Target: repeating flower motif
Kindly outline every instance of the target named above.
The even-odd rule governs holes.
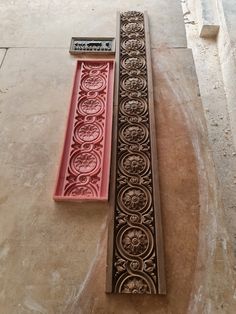
[[[130,264],[130,267],[135,270],[136,270],[140,267],[140,263],[139,262],[135,260],[136,261],[132,261]]]
[[[113,264],[114,276],[113,278],[114,292],[141,294],[157,292],[156,257],[154,232],[155,231],[152,194],[153,190],[152,184],[151,153],[150,137],[149,102],[146,49],[145,44],[145,35],[144,30],[145,26],[143,13],[133,11],[121,13],[120,47],[120,67],[119,72],[120,76],[119,91],[118,116],[118,131],[117,152],[118,168],[116,176],[116,197],[114,245],[115,252],[120,256],[113,258]],[[153,261],[149,256],[154,256]]]
[[[71,121],[69,126],[72,130],[72,140],[70,145],[68,167],[66,171],[65,183],[63,187],[65,196],[73,196],[77,199],[97,198],[100,197],[102,186],[102,179],[101,172],[103,168],[102,165],[105,157],[106,151],[104,151],[105,137],[104,137],[108,116],[106,110],[106,106],[110,105],[108,101],[108,90],[104,88],[107,87],[108,79],[112,78],[112,71],[109,71],[109,62],[103,61],[92,62],[83,60],[85,61],[80,62],[80,70],[77,75],[80,75],[80,79],[75,81],[79,84],[76,87],[76,95],[73,121]]]
[[[98,90],[102,88],[105,84],[105,83],[104,79],[100,76],[90,76],[86,78],[82,83],[86,89],[94,91],[92,90]]]
[[[128,90],[135,91],[140,89],[143,88],[144,85],[144,81],[139,77],[130,77],[125,80],[124,81],[124,87]]]
[[[133,223],[135,223],[139,222],[140,218],[139,220],[139,216],[135,215],[131,215],[130,217],[130,221]]]
[[[139,20],[143,21],[143,16],[141,12],[133,11],[126,11],[128,12],[123,12],[121,16],[121,20],[137,21]]]
[[[142,58],[141,60],[141,57],[130,57],[124,60],[124,64],[125,68],[130,69],[137,69],[141,68],[144,62]]]
[[[138,177],[137,177],[134,176],[130,178],[130,182],[131,184],[135,184],[135,185],[139,183],[139,181],[140,181]]]
[[[73,189],[70,193],[71,196],[75,196],[79,195],[80,196],[84,196],[89,198],[89,197],[93,196],[93,193],[91,189],[85,186],[78,186],[74,188]]]
[[[128,155],[124,160],[123,165],[126,171],[131,173],[133,174],[137,173],[137,174],[142,172],[145,168],[146,164],[144,159],[139,155]]]
[[[135,278],[135,277],[131,279],[127,281],[128,282],[124,284],[122,292],[123,293],[142,294],[147,293],[148,287],[146,283],[141,279]]]
[[[145,194],[141,189],[137,188],[135,189],[130,189],[125,192],[123,196],[123,202],[126,207],[131,210],[137,210],[137,211],[141,209],[145,206],[147,202],[147,198]]]
[[[126,31],[130,33],[132,33],[140,31],[143,29],[143,25],[141,23],[135,22],[130,22],[126,24],[123,27],[124,31]]]
[[[97,139],[100,133],[99,129],[96,125],[90,124],[86,124],[79,128],[78,134],[80,139],[86,142],[86,141],[89,142]]]
[[[124,103],[124,110],[127,114],[132,115],[137,115],[141,114],[144,110],[144,106],[142,102],[137,100],[131,99],[133,100],[130,100]]]
[[[91,99],[87,99],[83,101],[80,105],[81,109],[83,113],[91,115],[96,114],[100,111],[101,111],[102,107],[103,106],[101,101],[99,99],[93,98]]]
[[[125,128],[123,133],[126,140],[132,142],[138,142],[142,141],[145,135],[144,130],[141,126],[136,125],[132,125]]]
[[[140,49],[142,46],[142,42],[138,39],[130,39],[124,42],[124,48],[128,50],[135,50],[133,51]]]
[[[126,251],[132,255],[139,255],[143,253],[147,249],[148,245],[148,240],[146,235],[142,230],[133,228],[134,229],[128,229],[124,234],[122,240],[123,247]]]
[[[74,161],[74,165],[77,170],[82,173],[87,173],[92,171],[96,168],[97,164],[97,162],[96,158],[93,154],[89,153],[81,153],[76,157]]]

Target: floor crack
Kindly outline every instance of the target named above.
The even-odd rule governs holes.
[[[0,69],[1,69],[6,56],[8,49],[7,47],[4,54],[4,55],[0,64]]]

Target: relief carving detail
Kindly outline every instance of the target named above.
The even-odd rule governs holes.
[[[84,62],[82,66],[81,80],[77,108],[77,114],[75,118],[74,132],[70,161],[67,171],[66,183],[64,189],[66,195],[75,196],[92,197],[97,197],[99,193],[99,181],[101,181],[101,172],[102,152],[104,144],[104,125],[106,113],[106,108],[105,104],[107,83],[108,79],[108,64],[105,62],[100,64]]]
[[[111,135],[112,103],[114,64],[112,60],[101,60],[78,60],[71,101],[66,134],[60,169],[54,199],[59,200],[108,200],[109,176],[110,159],[111,145]]]
[[[156,243],[156,233],[153,196],[153,173],[151,156],[149,104],[148,91],[148,72],[145,42],[145,26],[143,13],[132,11],[120,13],[120,43],[119,60],[120,58],[118,101],[117,163],[116,172],[116,188],[114,230],[112,280],[112,288],[115,293],[149,294],[158,292],[157,258]]]

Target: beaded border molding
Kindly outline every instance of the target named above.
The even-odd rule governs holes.
[[[69,49],[70,54],[77,55],[82,53],[103,54],[114,54],[115,52],[115,39],[112,37],[72,37],[70,47],[70,51]]]
[[[78,60],[77,63],[70,106],[64,143],[58,177],[54,195],[54,199],[58,201],[63,200],[81,201],[90,200],[99,201],[108,200],[108,192],[110,168],[111,143],[112,123],[113,96],[114,74],[114,61],[110,60]]]
[[[106,292],[113,293],[166,294],[161,217],[159,194],[155,121],[152,80],[149,35],[147,14],[134,11],[130,11],[118,14],[116,63],[117,61],[116,86],[113,129],[113,136],[114,148],[112,154],[112,171],[110,189],[110,198],[111,212],[108,237],[107,278]]]

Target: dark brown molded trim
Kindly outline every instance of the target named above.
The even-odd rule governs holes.
[[[155,118],[153,95],[151,63],[148,21],[147,15],[140,12],[131,11],[118,14],[117,22],[116,81],[113,130],[113,143],[111,179],[110,190],[110,214],[107,263],[107,279],[106,292],[113,293],[166,294],[164,267],[164,261],[162,231],[158,175]]]

